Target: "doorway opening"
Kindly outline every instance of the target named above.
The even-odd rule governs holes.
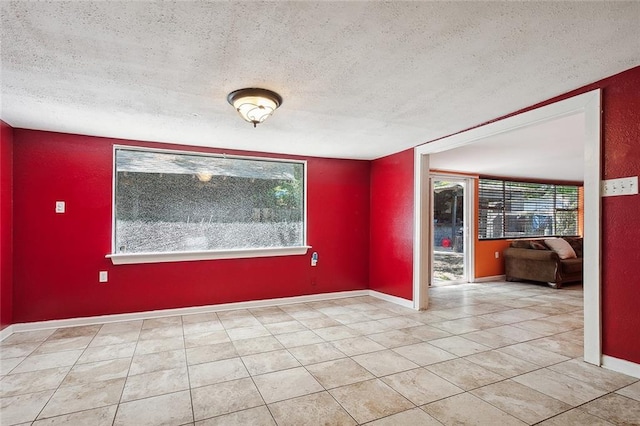
[[[415,148],[414,215],[414,251],[413,296],[414,308],[419,310],[427,308],[429,303],[429,286],[433,262],[431,246],[432,237],[431,214],[432,197],[430,193],[430,155],[476,144],[490,137],[561,118],[579,114],[583,123],[584,137],[583,165],[584,177],[584,251],[583,255],[584,321],[584,361],[601,366],[602,351],[601,342],[600,262],[601,216],[600,182],[601,178],[601,91],[598,89],[529,111],[522,113],[438,140]]]
[[[431,233],[432,270],[430,276],[430,285],[448,285],[469,282],[469,278],[472,273],[470,269],[470,235],[469,230],[471,221],[470,208],[469,184],[467,179],[451,176],[436,174],[430,174],[430,187],[432,200],[431,219],[432,228]]]

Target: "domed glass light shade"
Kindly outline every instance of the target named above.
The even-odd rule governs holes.
[[[228,102],[235,108],[243,119],[251,123],[256,127],[256,125],[263,122],[272,115],[275,110],[282,104],[282,97],[276,93],[270,90],[255,88],[247,88],[231,92],[227,97]]]

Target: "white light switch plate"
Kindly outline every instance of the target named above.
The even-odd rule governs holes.
[[[612,196],[629,195],[633,195],[638,194],[638,175],[633,177],[621,178],[615,179],[603,180],[602,183],[601,193],[603,197]]]
[[[55,212],[58,213],[65,213],[65,202],[63,201],[56,201],[55,208]]]
[[[99,271],[99,282],[104,283],[104,282],[108,282],[108,271]]]

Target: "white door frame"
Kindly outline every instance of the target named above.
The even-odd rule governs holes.
[[[456,183],[461,183],[464,189],[463,210],[463,220],[464,224],[463,231],[464,276],[462,280],[458,280],[455,282],[465,283],[474,281],[475,274],[474,261],[474,246],[472,243],[475,233],[473,208],[474,204],[474,179],[468,176],[448,173],[433,172],[429,174],[430,182],[434,180],[449,180]],[[429,222],[432,234],[434,223],[432,215],[433,213],[434,188],[431,184],[429,188],[431,196],[430,201]],[[431,266],[428,283],[432,283],[433,275],[434,242],[432,236],[430,242]]]
[[[445,151],[475,143],[484,138],[562,117],[578,114],[584,114],[585,131],[584,154],[584,258],[583,264],[584,312],[584,361],[601,366],[602,351],[601,344],[601,255],[600,251],[601,231],[601,202],[600,191],[601,169],[601,90],[597,89],[589,92],[454,135],[416,147],[414,151],[415,156],[414,197],[414,249],[413,300],[415,309],[427,309],[429,300],[428,293],[428,275],[431,270],[431,258],[429,248],[431,229],[428,222],[430,207],[429,184],[429,154]]]

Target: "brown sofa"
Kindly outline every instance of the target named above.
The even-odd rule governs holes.
[[[561,288],[564,283],[582,281],[583,265],[582,249],[583,245],[582,237],[565,237],[575,252],[578,258],[562,259],[544,243],[544,239],[528,240],[517,240],[512,242],[510,247],[504,250],[503,254],[505,261],[505,273],[507,281],[526,280],[546,282],[554,288]]]

